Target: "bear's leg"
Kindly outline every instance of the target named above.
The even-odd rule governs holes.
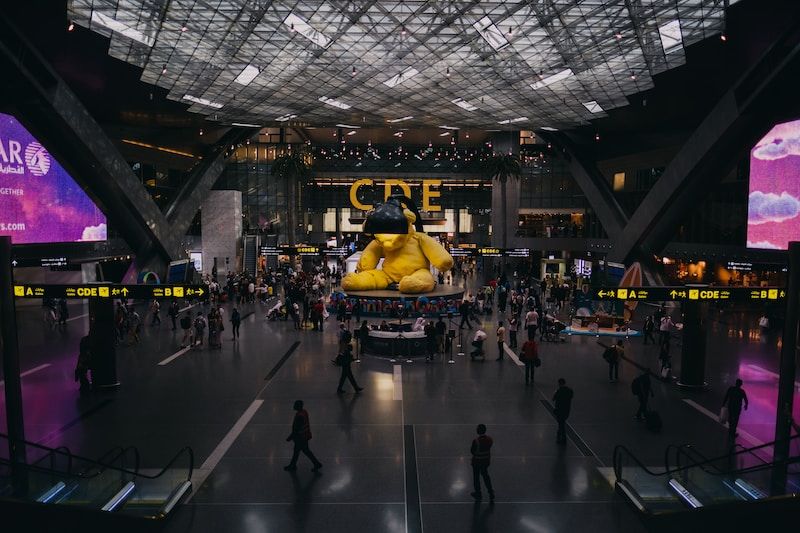
[[[343,290],[348,291],[386,289],[391,282],[383,271],[375,269],[376,270],[368,270],[357,273],[350,273],[343,278],[341,284]]]
[[[431,272],[427,269],[420,269],[411,274],[400,279],[399,288],[400,292],[405,293],[410,293],[414,294],[432,291],[435,286],[435,281]]]

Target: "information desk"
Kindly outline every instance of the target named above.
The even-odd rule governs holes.
[[[421,331],[414,331],[400,332],[371,330],[367,339],[361,346],[362,353],[378,356],[393,358],[413,358],[426,356],[427,352],[427,342],[425,333]]]

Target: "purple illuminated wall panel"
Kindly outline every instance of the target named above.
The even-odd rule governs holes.
[[[14,244],[91,241],[98,241],[107,239],[106,217],[66,171],[28,131],[12,116],[0,113],[0,235],[10,235]]]
[[[800,240],[800,120],[778,124],[751,150],[750,167],[750,186],[748,216],[747,246],[754,248],[787,249],[789,240]]]

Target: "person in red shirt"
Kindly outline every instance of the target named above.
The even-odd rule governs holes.
[[[490,451],[493,444],[493,440],[490,436],[486,435],[486,426],[483,424],[479,424],[476,429],[478,436],[472,442],[471,448],[474,491],[470,494],[476,501],[480,501],[482,498],[480,479],[482,477],[490,498],[490,502],[494,502],[495,496],[488,470],[490,463]]]
[[[312,437],[308,412],[303,408],[305,403],[301,400],[296,400],[293,407],[296,412],[292,426],[292,431],[286,439],[287,442],[294,441],[294,446],[293,455],[289,465],[283,468],[287,471],[295,471],[297,468],[297,461],[301,452],[307,456],[312,461],[313,465],[312,471],[317,472],[323,465],[317,459],[309,448],[308,443]]]
[[[519,357],[525,366],[525,382],[526,386],[534,382],[535,368],[539,364],[538,347],[534,339],[528,339],[523,345]]]

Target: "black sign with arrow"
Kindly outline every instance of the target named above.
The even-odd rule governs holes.
[[[206,298],[208,291],[206,286],[202,285],[128,285],[106,284],[76,284],[72,285],[40,284],[14,284],[14,296],[18,298],[66,298],[115,299],[120,298],[143,299],[201,298]]]

